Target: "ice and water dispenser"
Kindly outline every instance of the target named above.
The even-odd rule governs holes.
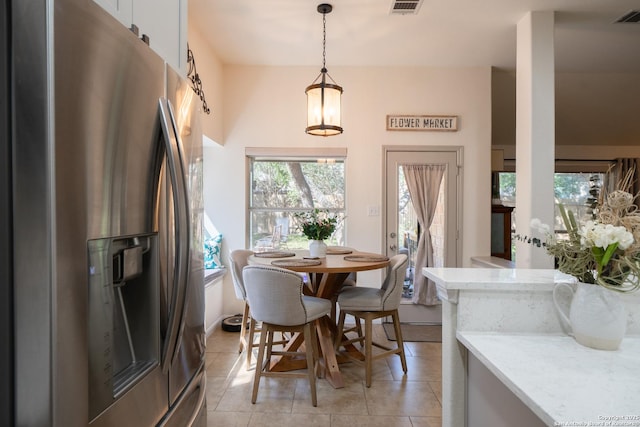
[[[99,414],[142,378],[160,362],[159,290],[158,234],[143,234],[141,235],[90,240],[88,244],[89,279],[89,365],[90,419]]]

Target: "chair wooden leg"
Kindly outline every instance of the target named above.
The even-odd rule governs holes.
[[[360,318],[356,316],[355,319],[356,330],[358,335],[358,337],[362,337],[363,335],[361,323],[361,319]]]
[[[370,387],[372,382],[372,360],[373,356],[372,333],[372,320],[370,317],[366,317],[365,319],[365,373],[366,387]]]
[[[264,361],[265,345],[266,347],[267,335],[266,330],[269,329],[267,325],[263,324],[263,330],[260,336],[260,341],[254,376],[254,381],[252,395],[252,403],[255,404],[256,403],[258,391],[260,380],[261,375],[265,365]],[[251,350],[250,346],[247,350]]]
[[[317,326],[318,320],[314,320],[311,325],[311,329],[312,339],[311,341],[312,345],[312,353],[313,357],[314,369],[317,378],[321,378],[324,377],[324,372],[321,368],[319,361],[319,346],[316,328]]]
[[[408,372],[398,310],[376,311],[377,312],[341,310],[338,322],[338,327],[337,336],[335,340],[335,349],[338,350],[343,346],[348,351],[340,353],[355,361],[364,364],[365,370],[365,381],[366,387],[371,387],[373,372],[373,361],[382,358],[392,355],[396,355],[400,356],[404,373]],[[397,347],[394,348],[375,340],[373,334],[373,321],[384,316],[391,316],[393,321],[396,336]],[[356,351],[359,356],[358,358],[348,350],[349,346],[356,341],[360,342],[362,354]],[[353,315],[356,324],[354,328],[345,328],[344,325],[346,314]],[[345,332],[351,332],[355,330],[358,333],[357,338],[345,337]],[[384,351],[374,356],[373,346]],[[364,321],[364,332],[361,324]]]
[[[344,329],[345,313],[341,311],[339,315],[337,326],[337,331],[334,342],[334,347],[337,351],[338,350],[342,343],[343,331]]]
[[[304,324],[304,338],[306,345],[306,356],[308,376],[310,387],[311,396],[312,404],[315,408],[317,405],[316,380],[314,365],[314,335],[311,330],[312,326],[312,322]],[[315,328],[315,325],[312,327]]]
[[[399,316],[396,309],[392,314],[392,316],[396,338],[397,345],[399,350],[399,355],[400,355],[402,367],[405,374],[406,374],[408,370],[405,356],[403,339],[401,331]]]
[[[249,304],[245,301],[243,312],[242,319],[239,342],[239,348],[238,352],[241,353],[245,349],[249,347],[247,339],[247,332],[246,327],[248,319],[249,313]],[[247,350],[250,351],[250,348]]]
[[[247,371],[250,368],[252,355],[254,346],[255,335],[256,325],[256,321],[252,318],[250,318],[249,323],[250,324],[248,333],[248,337],[246,340],[246,367]]]
[[[263,332],[262,330],[261,334],[266,334],[267,336],[266,357],[268,363],[267,366],[269,366],[272,358],[273,345],[275,332],[274,330],[270,328],[266,331],[265,331],[263,326]]]

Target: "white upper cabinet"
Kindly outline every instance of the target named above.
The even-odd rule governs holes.
[[[186,76],[187,44],[187,0],[133,0],[133,12],[134,22],[140,30],[140,35],[146,34],[150,39],[150,46],[176,70]]]
[[[124,25],[129,29],[132,23],[133,5],[133,0],[92,0],[98,4],[104,9],[117,19]]]
[[[164,59],[167,63],[184,76],[186,76],[187,60],[187,0],[94,0],[129,29],[133,25],[137,26],[140,38],[144,35],[148,37],[150,47]]]

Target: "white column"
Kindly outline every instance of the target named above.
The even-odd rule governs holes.
[[[528,12],[517,25],[516,123],[516,233],[522,235],[531,236],[530,222],[532,218],[537,218],[553,227],[554,213],[554,192],[553,181],[555,152],[554,35],[554,11]],[[548,268],[553,266],[552,259],[544,249],[516,240],[516,267],[521,268]]]

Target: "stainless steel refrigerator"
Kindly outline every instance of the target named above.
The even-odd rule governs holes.
[[[90,0],[5,0],[0,11],[0,173],[0,341],[0,425],[73,427],[78,426],[206,426],[204,357],[205,353],[202,216],[202,143],[196,99],[189,85],[142,41]]]

